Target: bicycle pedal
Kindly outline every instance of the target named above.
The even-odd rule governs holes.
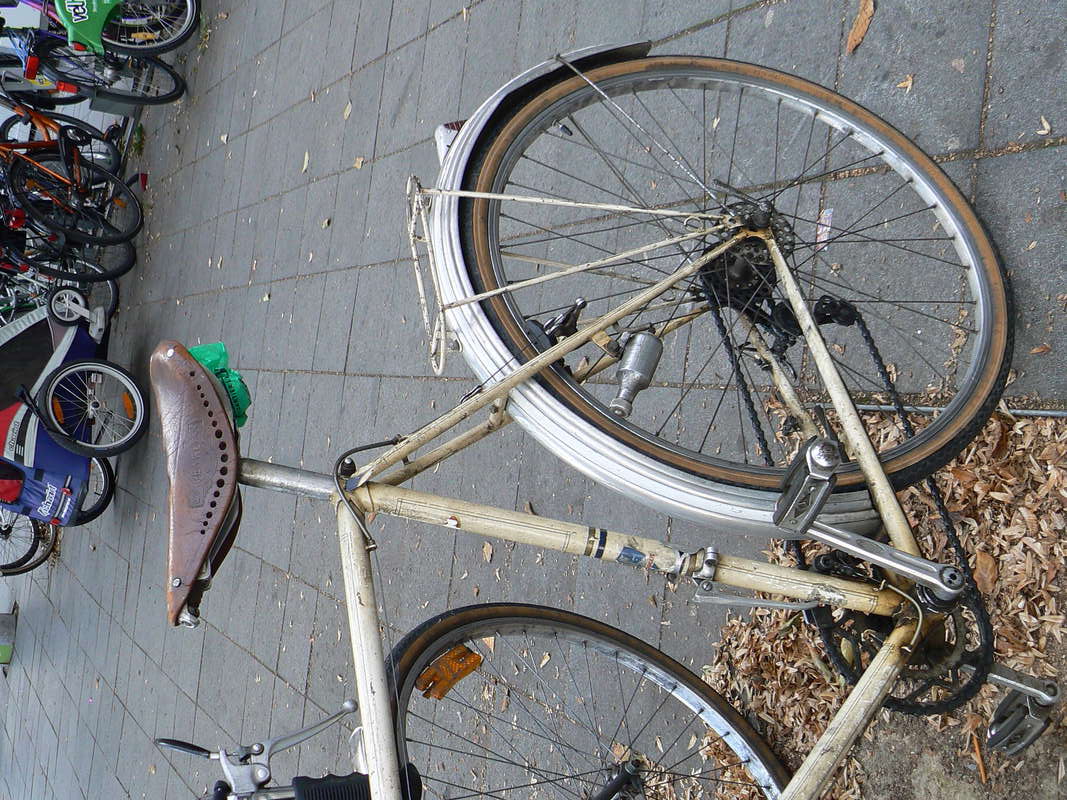
[[[773,519],[776,526],[797,534],[804,534],[814,521],[828,500],[836,483],[835,471],[842,460],[838,443],[826,437],[812,437],[800,449],[789,466],[781,484],[781,493],[776,503]]]
[[[987,745],[1008,755],[1016,755],[1033,743],[1049,727],[1051,705],[1044,704],[1018,690],[1012,690],[999,704],[990,721],[988,728]]]

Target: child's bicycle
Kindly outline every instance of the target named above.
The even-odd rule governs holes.
[[[991,722],[989,745],[1016,754],[1044,731],[1058,687],[993,664],[992,626],[936,484],[927,483],[950,553],[923,553],[893,489],[928,477],[971,440],[1000,396],[1011,355],[1011,317],[1006,279],[992,244],[968,203],[932,160],[891,127],[851,101],[799,78],[741,62],[690,56],[647,57],[647,45],[561,55],[519,76],[440,138],[446,153],[436,189],[410,185],[414,263],[429,256],[439,313],[434,324],[424,295],[423,309],[437,370],[448,351],[459,349],[481,382],[459,405],[408,436],[350,449],[327,475],[241,457],[225,391],[179,342],[162,342],[150,362],[170,481],[167,604],[170,624],[197,625],[203,595],[235,537],[242,512],[238,483],[331,501],[336,512],[361,723],[351,738],[355,772],[271,788],[271,758],[356,709],[355,703],[305,731],[216,752],[168,739],[159,745],[218,760],[225,780],[216,783],[213,798],[552,797],[816,797],[880,707],[924,715],[961,707],[987,681],[1011,690]],[[538,606],[495,604],[452,610],[419,626],[385,656],[371,564],[370,514],[383,514],[635,567],[692,587],[698,602],[795,608],[817,626],[832,664],[854,687],[825,733],[792,779],[748,723],[697,676],[642,641],[577,614]],[[706,541],[694,547],[433,495],[399,486],[513,420],[571,465],[638,500],[717,531],[820,542],[829,552],[798,569],[732,556]],[[431,441],[484,409],[489,419],[430,450]],[[915,420],[919,405],[940,407],[933,420]],[[361,465],[355,454],[383,447],[386,452]]]

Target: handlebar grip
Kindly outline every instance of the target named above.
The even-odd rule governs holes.
[[[153,741],[158,747],[176,750],[187,754],[204,758],[210,758],[211,752],[204,748],[197,745],[180,740],[165,738],[158,738]]]
[[[293,778],[294,800],[370,800],[371,796],[368,775],[354,772],[348,775],[341,776],[329,774],[321,778],[314,778],[299,776]],[[404,800],[422,800],[422,783],[420,774],[413,764],[408,763],[401,771],[401,793]]]

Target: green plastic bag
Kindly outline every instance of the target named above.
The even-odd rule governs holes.
[[[228,353],[224,343],[218,342],[190,347],[189,352],[199,363],[214,374],[226,391],[233,412],[236,427],[242,427],[247,421],[247,410],[251,404],[250,393],[240,373],[228,366]]]

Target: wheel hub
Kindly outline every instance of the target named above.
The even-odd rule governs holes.
[[[740,242],[715,258],[699,273],[700,285],[692,289],[715,308],[730,308],[745,314],[768,331],[774,339],[772,351],[779,354],[791,345],[800,332],[788,303],[774,301],[773,294],[778,281],[773,261],[763,239],[750,238]],[[726,206],[725,210],[737,219],[740,227],[757,230],[770,229],[783,256],[787,258],[794,252],[797,238],[792,226],[771,204],[744,200]],[[706,252],[719,245],[719,241],[707,246]]]
[[[766,246],[761,240],[753,238],[742,241],[711,261],[702,273],[711,284],[720,300],[725,300],[727,293],[750,297],[753,293],[770,294],[777,281],[773,262]],[[744,200],[727,206],[726,211],[733,215],[743,227],[759,230],[769,228],[783,256],[789,257],[795,249],[796,235],[788,221],[770,204]]]

